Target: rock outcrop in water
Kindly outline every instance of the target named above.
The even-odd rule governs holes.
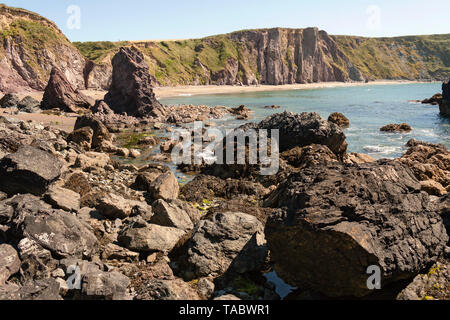
[[[450,117],[450,77],[448,80],[443,83],[442,88],[443,93],[442,96],[442,102],[439,104],[440,108],[440,112],[443,116]]]
[[[112,83],[109,91],[106,95],[104,100],[115,113],[125,113],[132,116],[141,117],[153,116],[157,117],[163,115],[163,106],[156,100],[152,87],[152,78],[149,72],[149,68],[145,62],[143,54],[133,46],[129,48],[121,48],[119,52],[115,55],[112,61],[113,69]]]

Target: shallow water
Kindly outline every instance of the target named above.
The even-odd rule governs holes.
[[[162,104],[191,104],[215,106],[220,105],[234,107],[244,104],[255,113],[250,121],[259,121],[272,114],[284,111],[303,112],[316,112],[326,119],[332,112],[341,112],[350,120],[351,124],[345,131],[349,145],[349,152],[355,152],[368,154],[377,159],[382,158],[392,158],[401,156],[406,149],[405,144],[412,138],[434,143],[441,143],[450,148],[450,121],[439,116],[439,107],[409,101],[426,99],[441,91],[441,84],[437,83],[418,84],[378,85],[355,87],[328,88],[320,89],[261,92],[249,93],[191,96],[185,96],[161,99]],[[415,129],[409,134],[398,134],[382,133],[378,130],[387,123],[409,123]],[[215,121],[220,126],[236,126],[244,122],[229,119],[224,121]],[[281,109],[273,110],[263,108],[269,105],[280,105]]]

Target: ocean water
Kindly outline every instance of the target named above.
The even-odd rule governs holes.
[[[441,84],[437,83],[415,84],[377,85],[301,90],[277,91],[231,94],[184,96],[162,99],[161,102],[168,105],[187,104],[216,106],[220,105],[232,107],[243,105],[254,111],[251,121],[259,121],[272,114],[284,111],[300,112],[316,112],[326,119],[332,112],[342,112],[350,121],[351,125],[345,132],[349,146],[348,151],[368,154],[377,159],[399,157],[406,151],[405,144],[413,138],[433,143],[440,143],[450,147],[450,121],[439,116],[439,106],[424,105],[410,100],[422,100],[430,97],[441,90]],[[379,129],[387,123],[409,123],[413,128],[412,133],[402,134],[381,133]],[[227,118],[216,122],[219,127],[233,127],[245,122]],[[273,110],[263,108],[269,105],[280,105],[281,109]]]

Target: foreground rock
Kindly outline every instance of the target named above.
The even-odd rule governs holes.
[[[0,190],[12,195],[19,193],[30,193],[36,195],[41,195],[46,192],[50,184],[56,180],[60,176],[62,165],[60,161],[54,156],[46,152],[31,146],[22,146],[16,153],[5,156],[0,162]]]
[[[118,113],[125,113],[129,115],[139,117],[158,116],[162,116],[162,105],[156,99],[152,87],[154,82],[149,72],[149,69],[144,60],[144,56],[139,50],[134,47],[129,47],[125,48],[121,48],[119,52],[115,55],[112,61],[113,69],[112,81],[110,89],[104,99],[111,109]]]
[[[218,213],[206,220],[202,220],[197,227],[193,236],[187,244],[185,255],[178,260],[182,266],[181,271],[186,278],[194,278],[208,276],[216,277],[221,276],[226,272],[240,274],[260,269],[264,264],[268,252],[265,243],[263,231],[263,225],[255,217],[242,213],[226,212],[228,213]]]
[[[15,107],[17,106],[19,102],[19,98],[18,95],[9,93],[7,94],[5,94],[0,101],[0,107],[3,108],[10,108]]]
[[[41,109],[59,109],[66,112],[77,112],[81,109],[87,109],[91,106],[88,98],[73,88],[62,72],[58,68],[53,68],[51,72],[49,81],[44,93],[43,99],[41,103]]]
[[[19,271],[21,263],[17,251],[11,246],[7,244],[1,244],[0,247],[0,286],[3,286],[8,279],[13,275]]]
[[[393,282],[408,279],[416,275],[431,263],[436,262],[444,250],[448,237],[441,218],[430,205],[430,199],[426,193],[420,192],[421,187],[411,171],[397,162],[381,161],[374,163],[357,166],[351,165],[333,164],[304,170],[292,176],[270,195],[266,205],[283,209],[269,218],[265,232],[277,274],[288,283],[297,287],[307,286],[328,296],[335,297],[350,296],[361,297],[371,293],[367,288],[367,268],[373,265],[380,266],[382,273],[382,283],[384,287]]]
[[[385,132],[408,132],[412,131],[412,130],[411,126],[405,123],[401,123],[403,124],[390,124],[385,126],[380,129],[380,131]]]
[[[95,149],[104,149],[111,145],[113,138],[106,127],[100,120],[95,117],[91,116],[82,116],[77,118],[72,135],[69,139],[82,145]],[[92,138],[89,133],[82,134],[84,133],[79,130],[85,130],[88,128],[92,130]],[[74,133],[78,131],[75,135]]]
[[[348,128],[350,124],[350,123],[349,119],[345,117],[342,113],[337,112],[332,114],[331,114],[328,119],[328,121],[334,123],[340,127],[343,128]]]

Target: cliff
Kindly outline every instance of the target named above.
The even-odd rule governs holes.
[[[84,88],[90,79],[90,86],[97,88],[106,87],[110,73],[107,66],[98,66],[88,61],[70,42],[54,23],[47,19],[27,10],[9,7],[0,4],[0,91],[7,92],[15,92],[25,90],[44,90],[53,67],[57,67],[62,70],[71,84],[78,88]]]

